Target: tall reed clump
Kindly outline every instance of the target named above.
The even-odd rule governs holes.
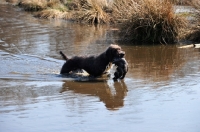
[[[81,0],[79,1],[80,5],[82,5],[80,10],[77,14],[75,19],[80,22],[82,23],[99,24],[109,23],[110,21],[110,17],[106,11],[104,10],[106,5],[106,4],[103,3],[99,0]]]
[[[19,0],[19,6],[23,7],[26,11],[36,11],[35,15],[36,17],[45,18],[57,18],[68,19],[80,22],[82,23],[99,24],[109,23],[111,19],[107,9],[107,0]]]
[[[24,10],[28,11],[32,11],[36,12],[34,13],[36,17],[45,18],[67,18],[69,16],[69,12],[68,14],[66,6],[63,3],[62,4],[60,0],[19,0],[19,1],[18,5],[24,9]]]
[[[175,14],[174,10],[173,5],[172,3],[166,0],[116,0],[116,2],[114,5],[114,13],[115,15],[121,23],[120,28],[120,30],[123,35],[123,39],[130,41],[137,42],[158,43],[174,43],[178,38],[180,32],[186,25],[186,20],[183,18]]]
[[[46,9],[45,9],[41,11],[36,13],[35,15],[36,17],[45,18],[49,18],[47,19],[51,18],[58,19],[60,18],[61,19],[67,19],[71,17],[71,15],[68,11],[67,7],[62,3],[61,2],[60,0],[48,0],[46,4]]]
[[[194,15],[195,20],[194,18],[194,23],[190,31],[186,36],[186,39],[192,41],[196,42],[200,42],[200,1],[198,0],[192,0],[190,3],[191,6],[194,7],[195,11],[194,10],[195,17]]]

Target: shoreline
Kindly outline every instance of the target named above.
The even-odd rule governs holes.
[[[38,3],[34,3],[34,5],[28,1],[18,0],[8,0],[4,2],[19,7],[25,11],[32,12],[34,17],[42,18],[47,19],[61,19],[77,23],[90,24],[95,24],[93,25],[100,24],[117,25],[118,31],[122,33],[127,32],[127,29],[131,26],[125,26],[128,24],[137,24],[139,21],[136,23],[129,23],[125,22],[131,17],[128,16],[130,13],[126,16],[122,14],[128,11],[126,4],[119,8],[121,15],[116,13],[116,8],[111,7],[107,5],[107,6],[103,5],[102,3],[98,3],[94,2],[90,3],[86,0],[84,1],[87,3],[74,3],[76,0],[66,4],[62,3],[58,0],[50,3],[45,0],[47,3],[42,3],[42,1]],[[175,42],[186,41],[193,41],[200,42],[200,40],[196,39],[195,35],[198,37],[195,32],[200,32],[200,28],[197,28],[194,14],[195,10],[192,6],[187,6],[173,5],[174,14],[174,18],[166,18],[170,20],[166,21],[173,21],[170,26],[172,25],[171,29],[172,33],[166,33],[166,36],[172,36],[169,34],[172,34],[173,38],[167,38],[163,41],[158,38],[154,38],[153,40],[149,39],[145,40],[142,38],[142,42],[148,42],[152,44],[157,43],[166,44]],[[135,39],[129,38],[134,36],[126,36],[127,38],[123,39],[126,41],[130,39],[130,41],[139,42],[141,39],[140,37]],[[157,31],[151,33],[152,35],[157,33],[160,29],[164,31],[169,29],[162,29],[158,28]],[[161,16],[163,20],[157,23],[161,23],[165,19],[167,19],[163,17],[169,17],[167,16]],[[181,25],[179,21],[175,22],[177,18],[184,23]],[[172,27],[177,24],[173,24],[174,22],[180,25],[177,27]],[[136,26],[135,28],[130,30],[130,33],[137,28]],[[148,27],[152,28],[156,25],[152,24],[154,25]],[[139,30],[148,30],[144,28]],[[183,24],[187,22],[187,26]],[[123,6],[126,8],[123,11]],[[152,17],[153,14],[148,14]],[[184,18],[187,20],[180,20]],[[156,17],[152,19],[158,19]],[[145,26],[144,24],[139,26]],[[122,31],[126,28],[126,31]],[[173,30],[177,28],[177,31]],[[143,38],[143,34],[140,35]],[[178,34],[175,37],[174,34]],[[139,35],[138,32],[135,33]],[[149,36],[150,38],[154,36]],[[150,21],[148,20],[148,22],[152,22]],[[149,19],[153,18],[146,18]],[[159,7],[156,8],[159,9]],[[178,41],[177,39],[178,36]]]

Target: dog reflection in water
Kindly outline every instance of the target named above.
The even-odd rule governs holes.
[[[101,80],[97,81],[89,81],[85,82],[77,81],[65,81],[60,92],[63,93],[61,92],[73,91],[73,93],[76,93],[83,94],[91,96],[95,96],[99,97],[100,101],[101,101],[104,103],[105,103],[106,108],[110,110],[116,110],[124,106],[124,99],[127,94],[127,87],[124,81],[116,82],[114,82],[110,80],[111,82],[105,80]],[[72,96],[79,96],[76,94]],[[72,100],[76,98],[71,98]],[[70,100],[66,101],[69,102],[69,101]],[[85,101],[81,102],[84,103],[84,102]],[[73,100],[72,102],[74,102]],[[72,105],[74,105],[73,103]]]

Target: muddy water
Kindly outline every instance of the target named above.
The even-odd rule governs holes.
[[[23,12],[18,8],[7,5],[0,4],[0,103],[0,131],[4,132],[17,131],[15,132],[40,131],[66,131],[70,132],[77,131],[125,131],[148,132],[200,132],[200,118],[199,114],[200,110],[200,50],[191,48],[187,49],[181,49],[176,46],[133,46],[130,44],[119,44],[126,53],[126,58],[129,64],[129,71],[124,81],[113,82],[112,78],[114,70],[111,70],[111,78],[107,77],[99,79],[93,80],[88,79],[64,77],[59,74],[59,70],[64,62],[58,53],[62,49],[68,56],[86,54],[94,54],[103,52],[109,44],[114,43],[117,38],[112,32],[111,27],[96,27],[85,25],[72,24],[65,21],[43,20],[34,18],[31,14]]]

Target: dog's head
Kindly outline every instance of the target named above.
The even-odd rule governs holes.
[[[121,47],[117,45],[111,44],[106,51],[106,55],[111,63],[115,58],[123,58],[125,54],[125,52],[121,50]]]

